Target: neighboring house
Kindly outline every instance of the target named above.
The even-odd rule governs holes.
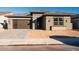
[[[79,14],[75,15],[72,16],[72,17],[73,29],[79,29]]]
[[[8,19],[8,29],[37,29],[50,30],[68,30],[69,28],[69,30],[73,29],[72,26],[73,28],[73,24],[71,22],[71,16],[74,15],[70,13],[58,12],[54,12],[40,11],[34,11],[28,14],[24,13],[26,14],[15,14],[6,16]]]
[[[12,12],[4,11],[2,12],[0,12],[0,29],[4,27],[4,22],[8,23],[6,22],[8,22],[8,18],[4,16],[8,15],[12,15]]]

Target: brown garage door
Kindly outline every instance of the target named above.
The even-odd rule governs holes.
[[[13,20],[13,28],[16,29],[29,29],[30,28],[30,24],[28,23],[31,23],[27,20],[22,20],[24,19],[20,20]]]

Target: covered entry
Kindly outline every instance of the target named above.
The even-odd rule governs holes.
[[[41,18],[37,18],[39,19],[35,20],[35,29],[43,29],[44,25],[43,19]]]

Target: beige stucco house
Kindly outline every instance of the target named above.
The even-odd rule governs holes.
[[[71,17],[73,14],[69,13],[59,12],[55,12],[41,11],[32,11],[34,12],[30,12],[28,15],[27,13],[23,14],[15,14],[6,16],[8,19],[8,29],[36,29],[49,30],[69,30],[73,29],[73,27],[72,29],[73,25]]]

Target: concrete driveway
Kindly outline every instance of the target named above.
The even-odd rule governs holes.
[[[30,44],[28,45],[35,44],[33,45],[38,44],[62,44],[71,45],[78,46],[79,44],[79,31],[70,31],[72,30],[68,31],[52,31],[38,30],[37,30],[23,29],[15,29],[11,30],[7,30],[3,32],[0,32],[0,45],[15,45],[28,44],[26,45]]]
[[[2,32],[0,32],[0,50],[3,51],[79,51],[79,31],[50,31],[38,30],[34,30],[20,29],[15,29],[17,30],[14,29],[12,30],[6,30]]]
[[[0,45],[5,45],[18,44],[25,44],[28,36],[28,32],[31,30],[28,29],[13,29],[9,30],[5,30],[2,32],[0,32]]]
[[[45,36],[45,32],[41,31],[40,33],[40,30],[36,30],[35,31],[28,29],[12,29],[10,30],[6,30],[2,32],[0,32],[0,45],[15,45],[28,44],[26,45],[30,44],[28,45],[33,44],[60,44],[62,43],[56,40],[52,40],[48,37],[50,36],[46,34]],[[36,33],[34,32],[36,31]],[[33,37],[33,35],[34,35],[34,36]]]

